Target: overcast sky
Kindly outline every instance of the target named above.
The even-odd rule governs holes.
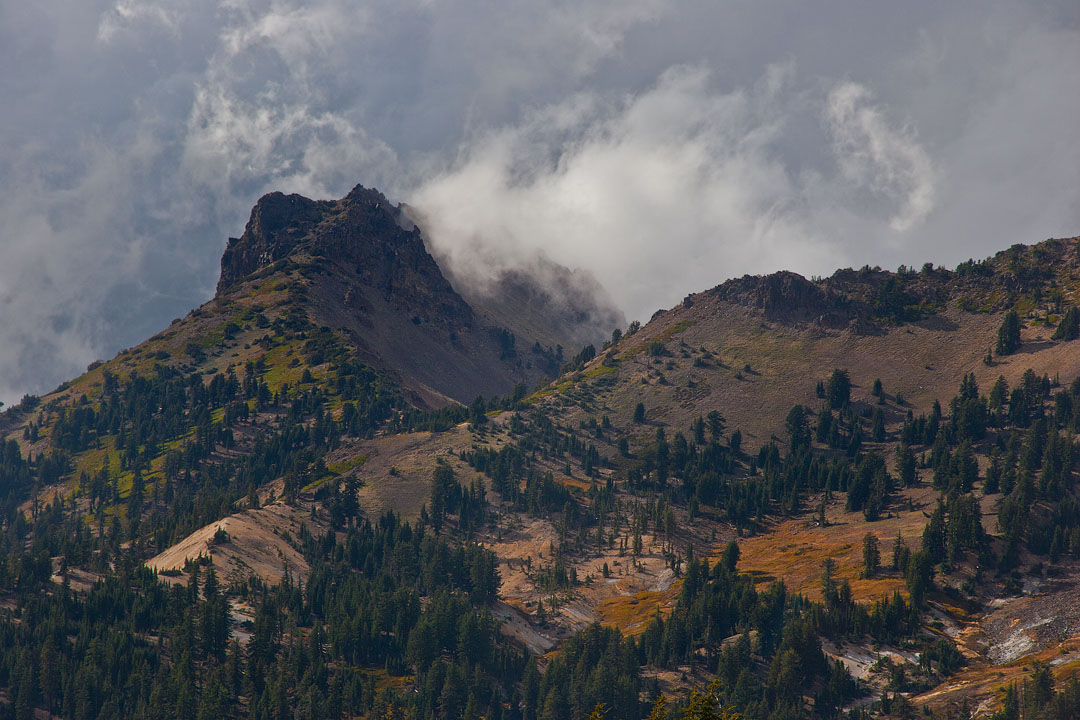
[[[632,319],[734,276],[782,269],[824,275],[841,266],[955,263],[1019,243],[1080,233],[1080,3],[1060,2],[687,1],[405,0],[221,0],[0,0],[0,401],[46,391],[100,359],[143,339],[212,296],[225,239],[241,233],[252,203],[271,189],[336,199],[358,182],[417,206],[429,219],[432,246],[462,274],[527,263],[537,254],[594,273]]]

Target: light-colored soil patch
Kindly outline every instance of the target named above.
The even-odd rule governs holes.
[[[554,639],[535,626],[528,618],[526,614],[502,601],[498,601],[492,608],[494,615],[503,621],[500,631],[527,647],[532,654],[541,655],[552,649],[556,643]]]
[[[972,633],[971,641],[992,664],[999,665],[1014,662],[1030,654],[1059,644],[1080,635],[1080,584],[1075,566],[1069,566],[1056,578],[1039,578],[1037,582],[1025,583],[1024,596],[996,599],[980,620],[977,631]]]
[[[170,571],[183,570],[185,563],[203,556],[210,557],[219,576],[224,582],[243,581],[253,574],[272,584],[278,584],[287,573],[295,580],[304,581],[310,569],[303,557],[283,536],[287,533],[296,539],[303,521],[313,533],[323,531],[318,522],[313,520],[306,508],[289,506],[283,503],[275,503],[256,510],[245,510],[203,527],[147,562],[147,566],[158,571]],[[228,541],[215,545],[214,537],[219,528],[228,533]]]
[[[430,501],[433,469],[440,458],[454,467],[456,479],[466,488],[474,480],[485,483],[483,477],[458,458],[459,453],[469,448],[475,440],[467,425],[463,424],[443,433],[422,432],[379,437],[356,445],[354,453],[367,459],[352,471],[363,483],[359,493],[360,506],[368,516],[373,518],[390,509],[410,521],[417,519],[423,505]]]
[[[823,641],[822,646],[823,652],[831,659],[840,660],[854,677],[863,680],[868,679],[872,667],[883,658],[889,658],[893,663],[915,665],[918,661],[918,657],[913,653],[885,646],[876,649],[845,643],[839,646],[829,641]]]
[[[642,631],[658,612],[668,609],[676,597],[679,585],[673,571],[667,566],[659,540],[649,535],[643,535],[644,552],[636,561],[630,554],[620,555],[617,550],[592,551],[568,559],[568,566],[573,568],[580,582],[572,588],[555,592],[558,613],[550,615],[551,593],[542,591],[533,581],[540,567],[551,563],[551,549],[559,543],[557,530],[549,521],[535,518],[523,518],[501,532],[501,538],[490,538],[486,544],[498,556],[501,579],[500,598],[523,614],[527,614],[534,627],[549,638],[560,638],[598,621],[615,627],[626,633],[635,634]],[[537,624],[537,601],[542,601],[548,610],[546,626]],[[606,562],[610,577],[604,578],[602,570]]]
[[[81,568],[68,568],[66,575],[63,575],[57,572],[52,575],[51,580],[58,585],[62,585],[66,581],[69,587],[76,592],[87,592],[103,577],[100,575]]]

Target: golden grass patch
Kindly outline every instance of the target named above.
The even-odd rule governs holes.
[[[645,591],[630,595],[609,598],[602,601],[596,610],[603,624],[617,628],[625,635],[637,635],[644,631],[652,620],[658,616],[665,617],[670,613],[670,605],[678,593],[681,583],[677,583],[664,592]]]

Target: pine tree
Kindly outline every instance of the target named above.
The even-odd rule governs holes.
[[[1006,314],[998,332],[997,342],[994,351],[998,356],[1008,355],[1014,353],[1020,346],[1020,332],[1021,328],[1019,316],[1015,310],[1010,310]]]
[[[907,547],[899,530],[894,542],[892,554],[892,568],[902,574],[906,572],[907,564],[910,557],[910,551]]]
[[[41,693],[47,708],[51,711],[55,709],[60,696],[62,686],[61,659],[54,637],[50,634],[43,645],[41,652],[39,677]]]
[[[917,481],[916,468],[916,460],[913,452],[907,444],[902,444],[898,450],[896,462],[896,471],[902,484],[906,487],[911,487],[915,485]]]
[[[810,444],[810,437],[806,409],[801,405],[797,404],[792,407],[787,416],[785,425],[790,437],[791,450],[794,451],[805,445]]]
[[[830,405],[834,409],[840,409],[847,406],[850,401],[851,382],[847,370],[835,369],[827,382],[826,391],[826,396]]]
[[[871,578],[875,577],[880,567],[880,554],[877,536],[872,533],[868,533],[864,536],[863,543],[863,561],[864,565],[863,578]]]
[[[1070,307],[1065,313],[1051,338],[1055,340],[1071,341],[1080,338],[1080,311],[1075,307]]]
[[[728,544],[725,549],[723,555],[723,566],[731,573],[736,572],[737,566],[740,556],[740,550],[736,541],[732,540]]]
[[[874,410],[871,435],[873,441],[879,443],[884,442],[886,438],[883,413],[880,408]]]

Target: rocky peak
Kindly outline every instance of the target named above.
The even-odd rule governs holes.
[[[273,192],[261,197],[252,210],[250,218],[240,238],[230,238],[221,260],[221,274],[216,290],[220,294],[239,281],[262,268],[290,254],[310,234],[313,227],[321,220],[331,203],[314,201],[297,194],[286,195],[280,192]]]
[[[434,308],[460,322],[471,320],[471,309],[454,291],[427,250],[419,230],[404,217],[400,207],[392,204],[379,191],[359,185],[339,201],[316,201],[294,194],[270,193],[259,199],[240,238],[231,238],[222,257],[218,295],[245,278],[280,259],[302,253],[334,263],[360,284],[375,290],[384,300],[400,305],[418,305]]]
[[[504,394],[523,381],[530,386],[552,374],[551,355],[559,344],[569,349],[600,340],[623,320],[593,280],[551,263],[537,262],[534,276],[508,276],[488,292],[477,291],[467,279],[460,278],[456,289],[428,250],[421,231],[408,217],[402,206],[392,204],[378,190],[358,186],[338,201],[314,201],[301,196],[271,193],[258,200],[241,237],[230,239],[222,258],[218,296],[229,295],[268,268],[294,277],[288,285],[315,324],[348,334],[361,361],[386,373],[416,395],[420,404],[436,406],[453,399],[465,403],[480,395]]]

